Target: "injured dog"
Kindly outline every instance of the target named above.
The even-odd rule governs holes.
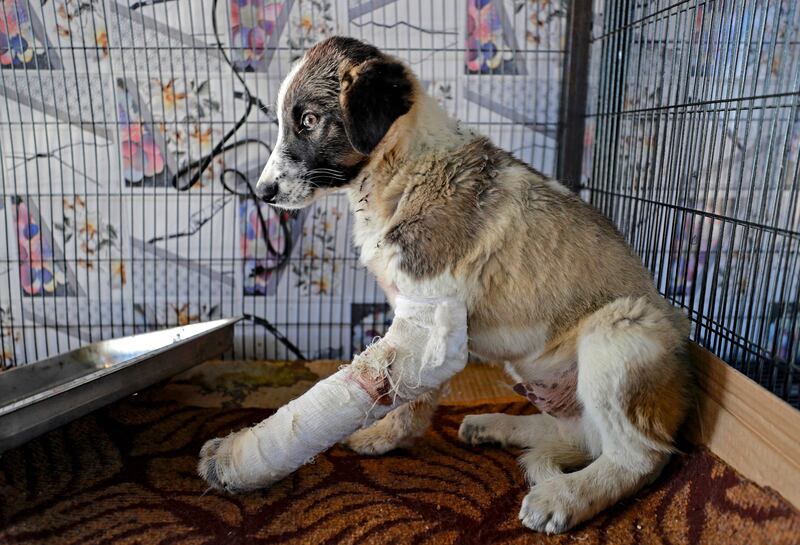
[[[333,37],[312,47],[290,72],[280,88],[278,100],[279,138],[255,189],[261,198],[280,208],[298,208],[331,191],[346,187],[354,214],[354,238],[364,264],[375,274],[393,305],[398,297],[448,299],[464,306],[471,352],[490,360],[502,361],[518,384],[515,389],[539,407],[541,413],[529,416],[494,414],[465,417],[458,434],[469,445],[490,442],[527,449],[520,459],[531,487],[521,506],[520,519],[526,527],[549,533],[563,532],[633,493],[657,477],[673,450],[673,441],[690,403],[690,370],[682,355],[689,322],[658,294],[646,269],[608,219],[555,181],[550,180],[448,116],[403,63],[355,39]],[[434,376],[425,374],[425,388],[413,391],[418,398],[392,398],[387,415],[348,437],[345,444],[361,454],[381,454],[410,442],[425,431],[437,399],[438,387],[464,364],[456,360]],[[257,433],[242,433],[206,444],[201,455],[200,471],[213,486],[235,490],[271,483],[279,473],[269,474]],[[360,384],[373,401],[391,391],[381,380],[396,381],[404,369],[426,369],[422,354],[410,349],[412,360],[385,367],[378,385]],[[237,468],[231,452],[237,449],[248,468]],[[395,323],[386,337],[403,340]],[[303,463],[294,459],[288,470]],[[343,425],[338,434],[351,433]]]
[[[318,454],[362,427],[384,416],[391,410],[417,400],[442,384],[463,368],[467,361],[467,320],[466,305],[456,297],[412,298],[397,296],[393,324],[385,337],[372,344],[349,365],[342,368],[332,376],[320,381],[306,393],[282,407],[272,416],[254,427],[242,430],[224,439],[216,439],[206,443],[201,452],[200,474],[214,487],[230,492],[240,492],[268,486],[291,473]]]

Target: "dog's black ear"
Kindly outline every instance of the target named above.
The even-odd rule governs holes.
[[[353,68],[345,71],[341,78],[341,87],[340,102],[342,110],[345,131],[352,146],[361,154],[368,155],[379,143],[396,119],[408,112],[413,104],[413,84],[404,66],[398,62],[382,58],[368,60]]]

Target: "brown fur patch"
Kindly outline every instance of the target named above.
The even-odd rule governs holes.
[[[486,138],[477,137],[462,146],[413,156],[399,152],[391,161],[392,152],[408,144],[399,144],[383,152],[382,160],[365,167],[374,188],[371,205],[382,212],[378,220],[387,223],[385,242],[400,247],[402,271],[420,278],[435,276],[448,268],[469,286],[470,329],[546,325],[554,337],[572,328],[585,316],[619,296],[657,295],[648,274],[612,224],[603,216],[574,195],[550,187],[548,180],[490,143]]]
[[[453,268],[478,244],[482,229],[493,204],[498,201],[497,188],[492,182],[499,172],[513,161],[507,153],[496,148],[486,138],[479,138],[463,146],[444,153],[434,154],[423,161],[404,163],[394,177],[405,183],[384,188],[380,195],[385,205],[384,213],[396,217],[391,221],[385,237],[387,243],[396,245],[402,249],[401,267],[403,271],[422,279],[440,274],[448,267]],[[402,198],[402,210],[396,208]]]
[[[624,401],[626,416],[646,437],[669,446],[686,417],[692,395],[688,387],[691,381],[691,370],[687,364],[681,362],[681,357],[676,354],[670,354],[660,364],[658,369],[654,369],[645,377],[640,380],[630,382],[630,388]]]

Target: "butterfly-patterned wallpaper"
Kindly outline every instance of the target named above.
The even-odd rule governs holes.
[[[266,160],[278,129],[272,108],[281,79],[308,47],[332,34],[352,35],[407,60],[433,95],[451,112],[545,173],[554,173],[557,124],[566,9],[559,0],[349,0],[0,0],[0,180],[3,186],[0,255],[0,359],[5,367],[31,362],[99,339],[227,316],[247,315],[236,333],[236,358],[349,357],[383,332],[392,318],[382,293],[358,262],[350,242],[350,218],[344,195],[336,194],[294,216],[253,201],[249,192]],[[291,350],[263,325],[265,321],[297,350]]]

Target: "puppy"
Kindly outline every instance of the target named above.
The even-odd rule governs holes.
[[[280,88],[277,105],[280,124],[278,140],[256,187],[259,197],[280,208],[301,208],[330,191],[346,188],[354,215],[354,236],[362,261],[377,278],[392,302],[398,286],[424,285],[430,293],[453,291],[467,304],[470,351],[489,360],[504,361],[518,391],[538,407],[541,413],[530,416],[491,414],[465,417],[459,431],[460,439],[469,444],[494,443],[526,449],[520,460],[531,487],[518,514],[525,527],[548,533],[564,532],[641,488],[657,476],[673,451],[673,440],[689,404],[690,372],[682,355],[689,322],[656,292],[648,272],[608,219],[563,187],[493,145],[490,141],[450,118],[403,63],[371,46],[350,38],[334,37],[315,45],[292,69]],[[409,443],[427,428],[437,397],[435,392],[402,407],[346,440],[358,453],[379,454]]]

